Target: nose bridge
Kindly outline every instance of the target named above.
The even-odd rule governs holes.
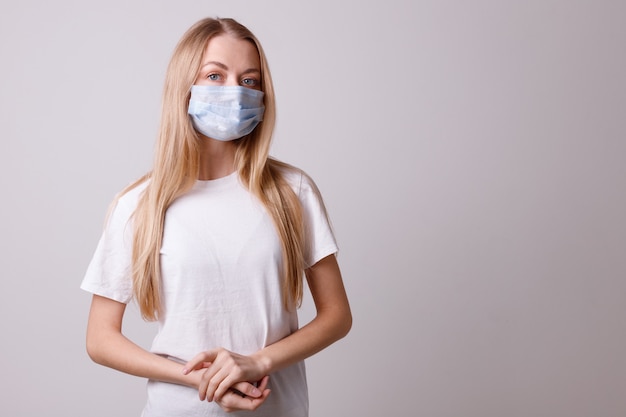
[[[230,70],[227,74],[225,85],[230,86],[235,86],[239,85],[238,78],[234,71]]]

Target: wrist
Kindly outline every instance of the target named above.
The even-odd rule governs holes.
[[[186,375],[182,375],[182,378],[179,383],[186,386],[193,388],[198,389],[201,382],[202,376],[206,370],[206,367],[198,370],[193,370]]]
[[[273,370],[271,358],[262,350],[252,355],[252,359],[253,358],[257,364],[262,375],[269,375]]]

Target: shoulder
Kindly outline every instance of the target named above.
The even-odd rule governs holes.
[[[121,225],[126,223],[131,217],[137,207],[141,195],[148,185],[149,180],[142,179],[130,184],[118,193],[110,204],[107,216],[107,223],[111,227],[111,223]]]
[[[144,179],[143,181],[140,180],[136,182],[129,185],[117,194],[113,202],[113,206],[117,208],[122,209],[134,211],[142,194],[148,185],[149,181]]]
[[[285,181],[292,189],[296,195],[301,196],[311,193],[315,194],[319,194],[319,191],[312,177],[303,170],[297,167],[275,159],[269,159],[272,166],[280,175],[283,181]]]
[[[117,199],[119,202],[127,206],[131,206],[135,207],[140,197],[143,192],[148,186],[149,180],[144,180],[141,182],[132,184],[127,187],[118,194]]]

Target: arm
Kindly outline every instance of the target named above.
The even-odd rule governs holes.
[[[251,381],[310,357],[346,335],[351,328],[352,317],[340,270],[334,255],[330,255],[321,260],[306,271],[307,280],[316,308],[316,317],[305,326],[283,339],[249,356],[244,356],[222,349],[216,349],[200,353],[185,365],[185,374],[201,367],[202,363],[211,362],[212,364],[203,375],[199,388],[200,399],[219,400],[227,391],[228,387],[239,381]]]
[[[307,280],[316,309],[316,317],[306,325],[288,337],[259,351],[255,355],[266,370],[266,374],[273,372],[305,359],[315,354],[347,335],[352,325],[352,318],[348,300],[343,283],[340,271],[335,255],[330,255],[321,260],[306,271]]]
[[[108,298],[94,295],[92,301],[88,322],[86,346],[90,358],[96,363],[133,375],[173,383],[189,386],[197,389],[201,381],[201,377],[204,372],[202,367],[196,371],[187,375],[182,374],[183,365],[147,351],[131,341],[122,334],[122,323],[126,305]],[[248,396],[244,398],[229,391],[232,395],[225,397],[224,402],[226,406],[236,404],[238,408],[247,409],[253,409],[259,406],[265,399],[270,392],[265,392],[266,380],[257,388],[247,383],[241,383],[233,386]],[[203,368],[208,365],[202,364]]]
[[[108,298],[94,295],[92,300],[87,329],[87,351],[91,359],[97,363],[132,375],[190,386],[194,386],[194,377],[186,378],[180,378],[180,366],[175,362],[149,352],[140,347],[125,337],[122,333],[122,323],[126,305]]]

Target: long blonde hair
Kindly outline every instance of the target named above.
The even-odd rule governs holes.
[[[161,119],[153,170],[122,191],[121,195],[142,183],[147,182],[133,216],[134,231],[132,261],[132,275],[134,296],[143,317],[148,320],[156,320],[162,312],[160,285],[160,254],[166,210],[174,200],[187,192],[198,178],[200,160],[199,137],[193,127],[187,114],[190,91],[199,70],[203,54],[210,39],[218,34],[227,34],[252,42],[258,50],[261,66],[261,89],[264,93],[265,111],[263,121],[248,135],[236,141],[235,165],[242,182],[264,205],[273,219],[282,244],[283,258],[283,301],[286,308],[295,308],[301,303],[303,291],[304,254],[302,212],[298,198],[281,173],[287,165],[268,157],[275,120],[275,101],[272,80],[264,52],[258,40],[247,28],[232,19],[206,18],[193,25],[183,36],[173,52],[166,74],[162,102]]]

